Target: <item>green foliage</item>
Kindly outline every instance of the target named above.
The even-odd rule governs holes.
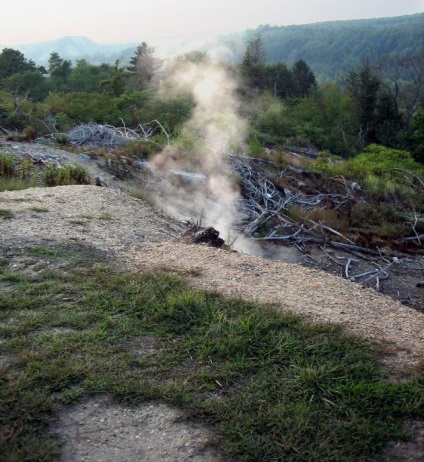
[[[263,67],[266,63],[263,40],[261,34],[258,33],[249,40],[246,48],[240,67],[242,77],[245,83],[248,87],[257,88],[261,87]]]
[[[307,98],[303,98],[289,108],[289,116],[292,122],[294,136],[299,136],[309,140],[314,145],[323,150],[327,149],[335,154],[340,155],[347,156],[354,152],[357,147],[357,139],[355,135],[355,130],[357,126],[357,118],[352,109],[352,100],[339,86],[333,83],[327,83],[316,89],[313,88]]]
[[[113,74],[113,67],[107,64],[95,65],[88,63],[85,59],[77,60],[76,64],[70,71],[67,84],[70,92],[97,93],[101,92],[100,82],[111,78]]]
[[[138,140],[132,141],[118,152],[125,157],[135,157],[141,159],[148,159],[162,149],[163,149],[164,145],[158,143],[151,139],[147,140],[142,139]]]
[[[10,177],[15,175],[15,164],[14,157],[11,155],[7,155],[0,152],[0,176],[3,177]]]
[[[53,134],[53,141],[59,145],[65,146],[69,144],[69,140],[67,135],[63,133]]]
[[[54,86],[57,91],[63,91],[67,89],[67,85],[68,81],[71,71],[72,65],[71,61],[62,59],[57,52],[53,52],[50,56],[49,61],[49,70],[50,76]]]
[[[11,219],[15,217],[15,216],[12,210],[8,209],[6,209],[0,208],[0,218],[4,219]]]
[[[4,80],[4,88],[16,94],[24,96],[34,101],[43,101],[47,96],[51,88],[50,83],[39,69],[32,69],[17,73]]]
[[[94,121],[98,123],[106,123],[117,126],[121,125],[120,118],[123,115],[117,106],[117,100],[111,96],[106,94],[92,93],[67,93],[63,94],[51,93],[46,101],[49,112],[56,117],[59,115],[61,122],[69,123],[70,120],[73,124],[88,123]]]
[[[248,147],[249,149],[249,155],[253,157],[261,157],[265,153],[265,149],[264,148],[256,136],[255,138],[255,136],[250,139]]]
[[[96,122],[101,124],[105,123],[116,126],[121,126],[123,120],[127,126],[136,126],[158,120],[170,134],[177,133],[182,124],[191,116],[192,104],[186,97],[172,97],[159,93],[136,92],[131,94],[123,94],[118,97],[102,93],[67,93],[63,94],[51,93],[45,102],[49,112],[55,117],[57,130],[64,131],[73,124]]]
[[[376,132],[377,126],[377,108],[379,100],[379,91],[382,84],[381,80],[377,77],[375,68],[371,66],[367,59],[361,67],[358,72],[350,71],[344,82],[348,92],[355,103],[362,134],[361,142],[365,145],[371,142],[376,142],[377,138]]]
[[[288,105],[277,99],[272,97],[264,98],[263,99],[264,106],[260,113],[257,115],[252,123],[256,137],[266,144],[278,145],[284,143],[287,138],[292,135],[292,122]]]
[[[60,112],[56,114],[55,113],[54,121],[56,130],[60,131],[61,132],[65,132],[69,131],[72,127],[73,125],[73,121],[66,113]],[[56,142],[59,142],[59,144],[65,144],[67,143],[62,143],[58,137],[62,137],[62,141],[64,141],[63,136],[64,135],[56,134],[54,136]]]
[[[160,60],[154,57],[155,48],[146,44],[146,42],[142,42],[137,48],[134,55],[131,59],[129,65],[126,69],[130,74],[130,85],[137,90],[140,91],[154,88],[157,84],[157,74],[162,64]]]
[[[246,41],[260,33],[262,38],[266,57],[270,63],[285,62],[291,67],[299,59],[305,60],[318,78],[319,83],[330,80],[337,81],[341,69],[349,69],[356,68],[368,57],[374,64],[383,56],[401,57],[413,54],[419,56],[424,56],[424,47],[422,37],[422,26],[424,18],[424,13],[398,17],[359,20],[320,22],[322,23],[291,26],[273,26],[267,25],[246,32]],[[240,38],[237,34],[232,41],[229,37],[227,46],[233,49],[235,53],[239,52],[239,44]]]
[[[411,125],[410,129],[404,129],[398,132],[397,136],[398,142],[400,147],[407,150],[411,153],[415,160],[424,165],[424,110],[422,107],[420,112],[415,114],[411,121]]]
[[[120,61],[117,59],[113,68],[111,77],[107,79],[103,80],[99,83],[100,87],[104,89],[107,93],[115,97],[117,97],[124,93],[127,83],[129,76],[124,67],[120,66]]]
[[[37,67],[33,61],[28,61],[20,51],[9,48],[4,48],[0,54],[0,80],[7,78],[19,73],[24,73],[27,71],[33,71],[37,70],[41,72],[45,73],[44,69],[40,67]]]
[[[44,184],[49,187],[67,185],[90,184],[90,178],[88,174],[84,168],[80,166],[76,165],[70,165],[62,167],[57,167],[53,164],[49,164],[43,171],[43,175],[42,176]]]
[[[420,174],[424,174],[424,168],[414,160],[409,152],[388,148],[373,144],[365,148],[362,153],[358,155],[349,162],[350,167],[352,168],[353,172],[360,174],[371,174],[380,176],[389,175],[395,170],[401,169]]]
[[[408,152],[392,149],[377,145],[370,145],[361,153],[350,160],[340,161],[332,157],[330,153],[323,153],[311,166],[310,168],[333,175],[341,175],[360,184],[367,201],[367,205],[355,205],[351,211],[349,219],[351,226],[367,230],[368,237],[382,241],[396,239],[400,236],[408,235],[410,231],[408,213],[418,212],[418,214],[424,212],[424,168],[412,158]]]
[[[303,97],[308,95],[308,94],[312,86],[316,88],[317,84],[314,73],[304,60],[297,60],[292,69],[294,79],[296,83],[297,91],[297,96]]]
[[[12,155],[6,155],[0,152],[0,191],[22,190],[36,185],[37,182],[32,163],[30,160],[24,160],[17,164]]]

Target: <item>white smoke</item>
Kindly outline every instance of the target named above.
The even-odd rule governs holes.
[[[237,183],[231,176],[228,158],[233,149],[242,146],[246,136],[247,123],[239,114],[240,105],[236,94],[237,86],[235,80],[224,67],[208,61],[199,63],[187,62],[180,66],[176,66],[173,74],[166,83],[166,88],[178,94],[190,94],[194,102],[194,110],[191,118],[184,126],[183,133],[190,141],[190,153],[185,153],[184,148],[177,144],[165,149],[152,161],[157,172],[174,183],[174,188],[171,194],[167,194],[159,201],[159,205],[174,216],[180,216],[187,212],[198,215],[193,217],[194,221],[201,220],[203,225],[212,226],[220,232],[222,238],[233,241],[237,236],[233,227],[240,195]],[[186,171],[197,174],[198,179],[204,174],[205,181],[176,186],[171,177],[176,171]],[[246,241],[240,237],[235,240],[235,248],[240,247],[240,243]]]

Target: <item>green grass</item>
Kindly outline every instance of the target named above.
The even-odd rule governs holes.
[[[30,207],[29,210],[39,213],[45,213],[49,212],[49,209],[45,207],[33,206],[34,207]]]
[[[24,179],[16,177],[9,177],[11,178],[4,177],[0,177],[0,192],[18,190],[22,190],[37,186],[37,182],[32,179]]]
[[[11,219],[15,217],[15,216],[12,210],[8,209],[0,209],[0,218],[5,219]]]
[[[9,358],[9,364],[0,371],[0,459],[50,461],[58,457],[60,446],[47,432],[48,424],[61,407],[80,402],[89,396],[106,393],[116,401],[136,405],[147,400],[160,400],[181,407],[189,418],[211,425],[216,432],[216,442],[226,454],[240,461],[360,461],[379,453],[389,441],[408,438],[400,423],[405,418],[424,418],[424,372],[397,384],[379,364],[377,347],[351,336],[344,335],[337,326],[306,324],[294,315],[276,313],[269,308],[190,289],[181,278],[166,273],[148,274],[122,273],[104,265],[104,257],[83,249],[63,249],[35,248],[26,250],[29,255],[61,264],[61,271],[48,270],[32,277],[8,271],[0,275],[0,282],[9,286],[0,296],[0,338],[4,339],[0,352]],[[158,338],[156,353],[144,356],[136,351],[145,336]]]

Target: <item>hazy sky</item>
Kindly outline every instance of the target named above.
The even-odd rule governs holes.
[[[220,34],[239,31],[265,24],[276,25],[301,24],[334,20],[397,16],[424,12],[424,0],[216,0],[128,0],[124,1],[108,0],[74,0],[67,2],[61,2],[57,0],[9,0],[1,10],[0,19],[0,45],[8,46],[56,39],[65,36],[86,36],[99,43],[134,42],[160,37],[184,37]]]

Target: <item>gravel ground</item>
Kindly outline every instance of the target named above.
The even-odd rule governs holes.
[[[98,461],[105,462],[130,462],[134,461],[153,462],[163,461],[170,462],[224,462],[224,458],[220,457],[216,450],[206,446],[210,435],[209,430],[197,425],[191,425],[177,420],[182,416],[180,412],[163,404],[145,404],[136,408],[119,405],[109,402],[107,398],[101,397],[92,400],[63,412],[52,427],[56,436],[65,442],[62,458],[62,462]]]

